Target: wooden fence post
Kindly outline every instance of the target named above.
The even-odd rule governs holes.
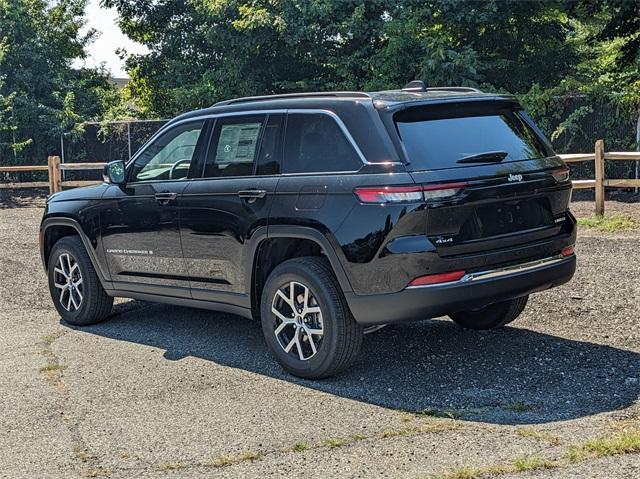
[[[605,174],[604,165],[604,156],[605,152],[604,147],[604,141],[600,139],[596,141],[595,146],[595,212],[596,216],[603,216],[605,207],[605,195],[604,178]]]
[[[52,194],[55,192],[54,189],[54,185],[53,178],[54,180],[53,165],[53,156],[49,156],[47,161],[48,171],[49,192]]]
[[[61,191],[60,159],[60,156],[49,156],[48,159],[49,181],[50,189],[50,193]]]

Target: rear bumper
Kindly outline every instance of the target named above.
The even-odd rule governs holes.
[[[556,256],[521,264],[507,268],[472,273],[457,281],[441,284],[406,288],[396,293],[368,295],[346,294],[346,299],[357,322],[366,325],[384,324],[394,322],[423,319],[444,315],[452,312],[475,308],[545,290],[562,284],[572,279],[576,266],[576,256],[572,255],[566,258]]]

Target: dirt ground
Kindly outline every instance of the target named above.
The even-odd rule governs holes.
[[[462,330],[445,318],[391,326],[365,337],[363,351],[356,365],[344,375],[322,381],[299,380],[284,373],[268,354],[258,324],[226,314],[133,301],[120,301],[109,321],[79,330],[61,322],[51,303],[37,248],[37,232],[43,200],[24,197],[0,201],[0,478],[101,477],[186,478],[215,477],[399,477],[628,478],[640,478],[640,455],[619,438],[640,439],[640,228],[610,234],[580,227],[577,249],[579,263],[576,277],[565,286],[533,296],[523,315],[508,328],[481,333]],[[640,223],[640,203],[606,202],[607,214],[630,214]],[[592,216],[593,202],[574,202],[571,207],[577,216]]]

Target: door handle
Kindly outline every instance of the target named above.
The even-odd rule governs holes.
[[[238,196],[242,198],[246,198],[250,201],[254,201],[259,198],[263,198],[266,196],[267,192],[266,190],[262,190],[253,189],[249,190],[242,190],[238,191]]]
[[[167,204],[177,198],[177,193],[173,192],[163,192],[161,193],[156,193],[155,196],[156,201],[160,204]]]

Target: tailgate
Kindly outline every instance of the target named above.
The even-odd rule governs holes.
[[[503,171],[499,174],[465,181],[459,176],[460,170],[456,169],[455,182],[464,181],[466,185],[453,197],[439,201],[428,201],[424,210],[425,232],[441,256],[464,254],[501,248],[545,239],[562,233],[571,192],[570,181],[558,182],[554,174],[563,171],[556,166],[547,170],[523,173],[521,168],[512,173]],[[428,185],[434,176],[426,172],[413,172],[412,176],[417,183]]]

